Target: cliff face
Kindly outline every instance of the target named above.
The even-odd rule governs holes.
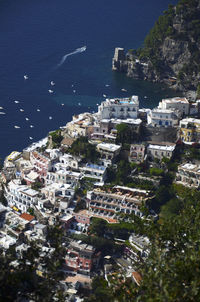
[[[123,49],[120,49],[120,56],[119,53],[119,48],[116,49],[112,67],[115,70],[126,73],[130,77],[147,80],[155,82],[161,82],[166,83],[173,88],[183,90],[196,90],[196,89],[200,82],[200,0],[180,0],[178,4],[175,6],[170,5],[168,10],[160,17],[145,39],[143,48],[136,50],[129,50],[125,56]]]

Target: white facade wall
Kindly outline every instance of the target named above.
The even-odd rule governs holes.
[[[38,192],[29,188],[28,186],[20,185],[22,186],[12,185],[11,184],[10,188],[7,188],[5,195],[6,200],[7,198],[8,204],[11,207],[15,206],[16,207],[21,211],[23,212],[27,212],[28,209],[34,205],[37,204],[38,198]]]
[[[161,158],[165,157],[170,159],[172,156],[175,149],[175,145],[169,146],[155,145],[151,145],[151,144],[147,146],[147,153],[149,157],[154,158],[163,159]]]
[[[105,182],[104,181],[106,177],[106,167],[102,166],[92,165],[86,165],[82,167],[80,167],[80,171],[83,173],[84,177],[92,178],[97,181],[101,182]]]
[[[148,114],[147,118],[147,122],[148,124],[153,126],[154,127],[173,127],[177,125],[179,120],[177,116],[173,111],[174,110],[156,109],[152,109]]]
[[[118,118],[125,119],[129,118],[136,119],[138,115],[139,105],[138,97],[136,96],[132,96],[131,99],[127,98],[111,99],[106,99],[106,101],[102,102],[100,106],[98,108],[98,114],[100,118],[101,119],[105,119]]]
[[[190,105],[187,99],[186,98],[182,98],[176,97],[178,98],[164,99],[159,103],[159,104],[158,108],[163,109],[172,109],[179,110],[182,116],[183,114],[188,116],[190,109]]]

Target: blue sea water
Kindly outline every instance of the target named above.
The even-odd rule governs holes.
[[[142,45],[145,36],[161,13],[167,8],[169,3],[176,4],[178,1],[168,0],[53,0],[0,0],[0,105],[6,114],[0,114],[0,157],[4,157],[13,150],[21,150],[32,142],[30,136],[35,141],[45,136],[51,130],[56,129],[70,120],[73,114],[87,111],[91,112],[97,110],[97,104],[103,100],[103,93],[109,97],[116,97],[129,96],[133,94],[139,95],[141,107],[154,107],[162,97],[171,96],[174,92],[164,89],[162,86],[126,78],[124,75],[113,73],[111,69],[111,61],[115,47],[136,48]],[[59,64],[64,56],[72,53],[83,46],[87,46],[86,51],[80,52],[67,56],[63,64]],[[28,80],[24,79],[24,74],[28,74]],[[50,85],[51,80],[55,82],[55,86]],[[128,92],[121,91],[122,87]],[[49,89],[55,91],[50,94]]]

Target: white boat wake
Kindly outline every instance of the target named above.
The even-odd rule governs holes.
[[[63,66],[63,64],[67,58],[68,57],[72,55],[73,55],[84,52],[84,50],[85,52],[87,48],[88,47],[84,46],[80,48],[78,48],[74,51],[63,56],[60,62],[57,66],[58,67],[60,67],[62,64]]]

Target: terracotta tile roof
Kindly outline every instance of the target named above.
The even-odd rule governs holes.
[[[33,221],[31,220],[35,219],[35,217],[27,213],[23,213],[19,216],[22,218],[28,221]]]
[[[82,283],[89,283],[89,285],[92,281],[90,278],[83,275],[78,274],[74,276],[68,276],[65,280],[65,282],[70,283],[76,283],[78,281]]]
[[[116,219],[111,218],[107,217],[102,216],[104,215],[100,215],[94,214],[94,213],[87,210],[80,210],[80,211],[76,213],[76,215],[80,215],[84,216],[88,218],[93,217],[100,218],[105,220],[109,223],[116,223],[119,221]]]
[[[70,138],[65,138],[61,141],[61,145],[71,146],[72,144],[75,140],[76,139]]]
[[[140,283],[142,279],[141,275],[137,272],[132,272],[132,276],[137,285],[140,286]]]

